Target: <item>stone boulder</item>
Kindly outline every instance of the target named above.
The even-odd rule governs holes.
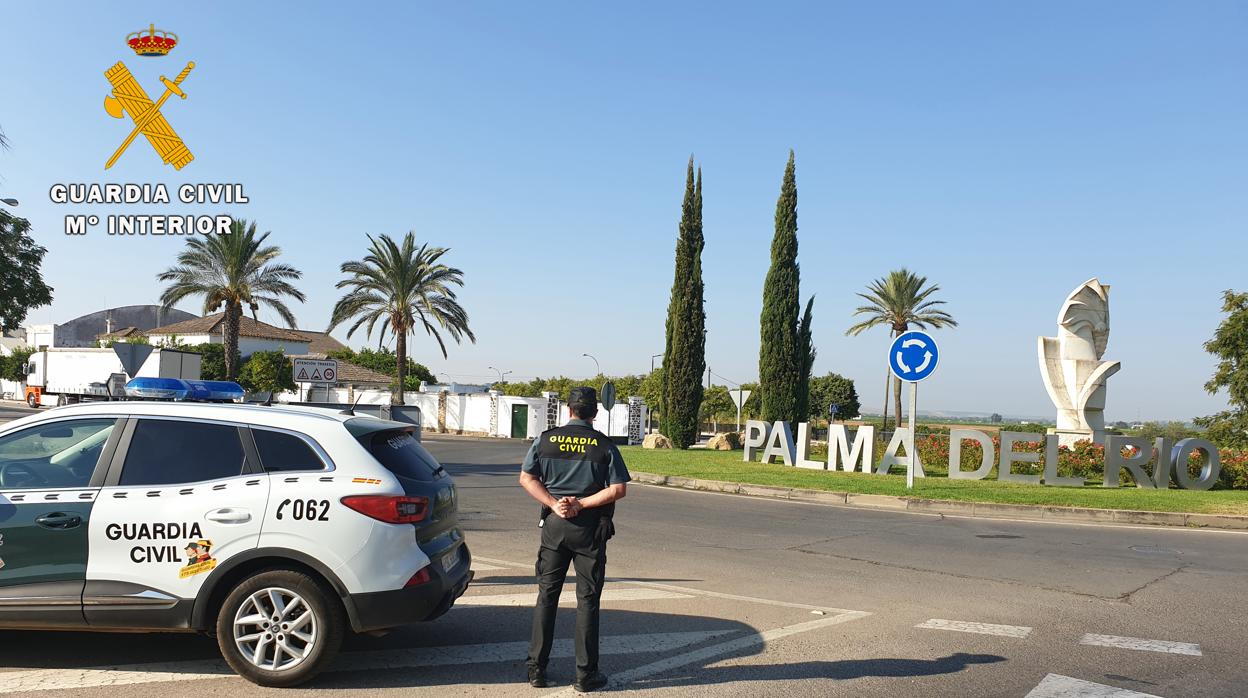
[[[708,442],[706,448],[710,450],[728,451],[738,449],[742,446],[740,434],[734,432],[716,434]]]
[[[673,446],[669,438],[659,433],[653,433],[645,435],[642,445],[644,449],[671,449]]]

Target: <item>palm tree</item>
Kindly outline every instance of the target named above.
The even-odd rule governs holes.
[[[886,325],[890,330],[890,337],[896,337],[909,330],[911,326],[921,329],[932,328],[957,327],[957,322],[950,314],[935,307],[946,303],[941,300],[928,300],[940,288],[936,285],[927,286],[927,279],[902,268],[891,272],[887,277],[875,280],[868,287],[867,293],[857,294],[869,303],[855,310],[854,316],[862,315],[867,317],[849,328],[845,334],[855,336],[875,326]],[[901,426],[901,380],[893,377],[892,381],[896,426]],[[886,368],[886,388],[884,412],[884,425],[888,422],[889,377],[891,372]]]
[[[348,338],[363,325],[370,336],[379,322],[382,338],[388,331],[394,335],[396,342],[398,389],[392,393],[392,404],[402,404],[407,360],[407,336],[419,326],[434,338],[446,359],[447,348],[439,329],[444,330],[459,344],[465,337],[475,344],[475,337],[468,325],[468,315],[458,301],[453,286],[463,287],[463,271],[447,266],[438,261],[450,249],[423,245],[416,249],[414,233],[408,232],[400,244],[385,234],[376,237],[368,236],[370,243],[369,253],[363,260],[344,262],[340,271],[350,276],[336,283],[336,287],[350,289],[334,306],[327,332],[353,317],[357,319],[346,332]]]
[[[224,309],[224,354],[227,380],[236,380],[238,375],[238,337],[245,304],[255,316],[261,304],[275,310],[289,327],[294,328],[296,323],[294,316],[282,299],[285,295],[304,303],[305,295],[290,283],[303,275],[290,265],[272,262],[282,253],[278,246],[263,246],[270,232],[257,235],[256,223],[233,218],[229,234],[191,238],[177,257],[177,265],[159,274],[157,280],[170,283],[161,296],[162,305],[167,308],[190,296],[203,295],[205,315]]]

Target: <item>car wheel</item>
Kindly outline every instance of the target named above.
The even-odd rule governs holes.
[[[61,406],[65,406],[67,403],[65,395],[58,395],[56,402],[56,406],[60,407]]]
[[[27,396],[27,403],[30,408],[35,409],[39,408],[39,401],[35,394],[32,393]]]
[[[345,613],[335,596],[324,584],[304,573],[290,570],[267,570],[246,578],[229,594],[218,613],[216,635],[223,657],[240,676],[258,685],[270,687],[288,687],[306,682],[323,670],[337,653],[344,635],[346,623]]]

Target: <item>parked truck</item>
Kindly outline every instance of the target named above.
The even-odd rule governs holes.
[[[31,354],[26,367],[27,378],[24,399],[30,407],[62,405],[91,400],[125,399],[124,386],[129,379],[138,377],[177,378],[188,380],[199,380],[201,376],[201,354],[165,348],[119,344],[112,348],[51,348]]]

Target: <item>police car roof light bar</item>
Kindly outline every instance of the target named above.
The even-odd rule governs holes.
[[[243,399],[245,391],[238,383],[227,381],[200,381],[169,378],[139,377],[130,380],[125,386],[124,391],[127,397],[142,399],[205,402],[233,402]]]

